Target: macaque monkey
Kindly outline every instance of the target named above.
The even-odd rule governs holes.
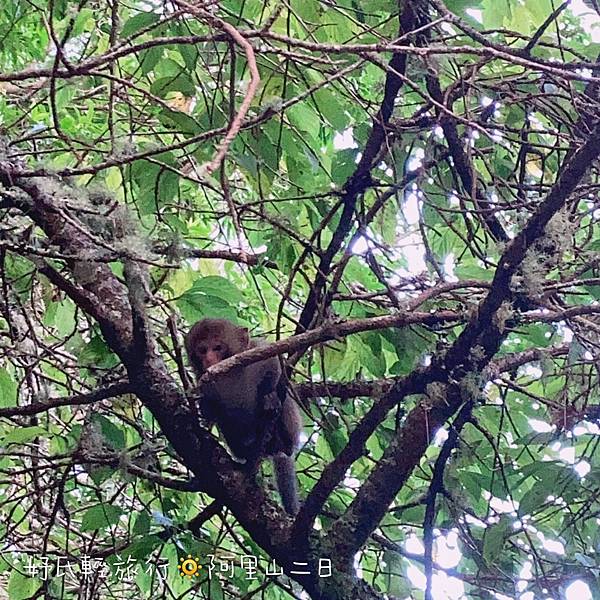
[[[299,509],[294,456],[298,446],[302,422],[296,402],[288,393],[277,412],[280,403],[276,388],[281,375],[280,363],[276,356],[239,368],[235,368],[202,387],[200,413],[207,421],[216,423],[233,454],[243,460],[253,469],[263,457],[272,457],[278,487],[284,508],[290,515],[295,515]],[[228,320],[207,318],[199,321],[191,328],[185,339],[186,352],[196,375],[199,379],[208,368],[231,356],[264,343],[260,340],[249,338],[248,328],[237,326]]]

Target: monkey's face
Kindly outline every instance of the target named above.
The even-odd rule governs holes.
[[[250,340],[247,328],[237,326],[228,320],[220,319],[203,319],[195,324],[186,337],[186,349],[191,362],[196,372],[201,374],[215,364],[248,348]]]
[[[228,346],[221,339],[213,339],[211,340],[207,340],[199,345],[195,352],[197,359],[201,366],[203,372],[205,371],[210,367],[227,358],[232,355]]]

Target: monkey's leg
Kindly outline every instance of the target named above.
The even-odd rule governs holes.
[[[282,406],[278,395],[276,391],[272,391],[258,398],[256,425],[257,423],[256,433],[257,439],[261,445],[261,456],[271,456],[279,450],[278,434],[279,422]]]

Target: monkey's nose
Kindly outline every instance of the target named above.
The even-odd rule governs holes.
[[[210,353],[206,355],[205,360],[206,368],[210,367],[218,363],[219,361],[219,357],[214,354]]]

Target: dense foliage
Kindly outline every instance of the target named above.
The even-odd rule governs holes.
[[[560,598],[573,590],[599,597],[600,426],[599,378],[600,342],[600,105],[600,4],[551,0],[305,0],[294,2],[251,0],[3,0],[0,10],[0,584],[6,598],[321,598]],[[281,511],[266,463],[258,483],[195,417],[193,383],[181,340],[191,324],[205,316],[229,318],[272,341],[259,352],[284,358],[290,387],[304,408],[305,434],[297,462],[303,507],[293,522]]]

